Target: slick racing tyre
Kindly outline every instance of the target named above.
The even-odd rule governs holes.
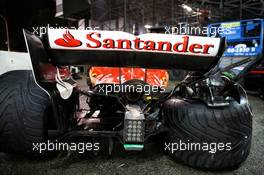
[[[49,96],[35,83],[33,76],[31,71],[23,71],[12,71],[4,74],[0,76],[0,144],[0,151],[10,153],[29,154],[36,153],[33,150],[33,143],[37,143],[44,142],[46,138],[47,134],[46,126],[47,112],[50,106]]]
[[[249,154],[251,144],[252,130],[252,114],[246,100],[242,100],[241,104],[233,100],[230,100],[230,105],[225,107],[209,107],[205,104],[199,101],[171,98],[165,102],[162,111],[163,118],[165,126],[169,128],[164,145],[165,151],[174,159],[195,168],[208,169],[212,170],[219,169],[236,169],[243,162],[244,162]]]

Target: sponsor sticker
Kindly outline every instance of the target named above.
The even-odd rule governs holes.
[[[219,50],[220,44],[220,38],[215,38],[195,36],[182,35],[160,34],[156,34],[152,33],[135,36],[129,33],[118,31],[75,30],[55,29],[48,29],[49,44],[52,49],[58,49],[81,50],[93,50],[116,51],[127,51],[150,52],[164,53],[175,54],[187,55],[204,56],[216,56]]]

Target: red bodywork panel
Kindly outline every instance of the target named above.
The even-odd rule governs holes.
[[[253,75],[259,74],[263,75],[264,73],[264,65],[262,65],[264,64],[260,65],[255,68],[248,73],[251,74],[255,74]]]
[[[250,74],[264,74],[264,70],[253,70],[248,73]]]
[[[89,71],[89,75],[93,86],[104,83],[121,84],[129,80],[136,79],[144,81],[151,85],[159,86],[160,87],[164,87],[164,88],[168,86],[169,75],[167,71],[168,70],[156,69],[135,68],[131,68],[105,67],[91,67]]]
[[[55,77],[57,73],[57,68],[51,64],[42,64],[41,66],[40,64],[40,69],[42,76],[43,74],[44,81],[50,82],[54,82],[55,81]],[[59,68],[59,72],[61,76],[61,79],[64,80],[68,79],[71,75],[69,68],[65,66],[63,66]]]

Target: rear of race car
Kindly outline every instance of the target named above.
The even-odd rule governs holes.
[[[31,59],[33,71],[8,72],[0,76],[1,81],[6,82],[0,85],[0,103],[6,102],[0,109],[0,125],[4,132],[1,132],[0,145],[4,145],[1,150],[8,152],[35,154],[32,148],[33,143],[58,140],[68,142],[81,138],[105,139],[109,141],[108,149],[110,154],[113,148],[112,139],[116,138],[126,151],[142,151],[147,141],[154,140],[174,159],[194,167],[212,169],[233,168],[239,166],[247,158],[250,149],[252,126],[252,113],[243,89],[236,82],[236,77],[230,78],[226,71],[219,68],[218,64],[225,47],[225,38],[217,38],[161,34],[146,34],[135,36],[124,32],[77,30],[49,29],[48,35],[40,38],[25,30],[24,34]],[[182,81],[171,90],[166,90],[169,78],[167,69],[184,69],[192,72]],[[85,65],[90,67],[89,71],[90,83],[74,81],[69,72],[69,66],[77,66]],[[14,107],[17,110],[11,110],[10,106]]]

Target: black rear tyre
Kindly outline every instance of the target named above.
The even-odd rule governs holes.
[[[230,106],[226,107],[211,108],[206,106],[205,104],[199,101],[191,101],[173,98],[166,101],[164,105],[162,114],[163,114],[164,123],[169,129],[164,146],[164,148],[170,144],[170,150],[167,148],[166,150],[170,156],[176,160],[193,167],[198,168],[215,170],[216,169],[233,169],[238,167],[243,162],[244,162],[249,154],[251,142],[252,128],[252,116],[249,107],[247,103],[239,103],[233,100],[230,101]],[[174,151],[172,151],[171,147],[174,147]],[[186,149],[184,148],[184,144],[186,144]],[[183,148],[179,148],[181,144]]]
[[[45,142],[47,135],[46,123],[47,115],[47,110],[49,109],[50,105],[49,97],[35,82],[31,71],[23,71],[12,71],[4,74],[0,76],[0,144],[0,150],[4,152],[11,153],[17,153],[22,154],[33,153],[33,143]]]

